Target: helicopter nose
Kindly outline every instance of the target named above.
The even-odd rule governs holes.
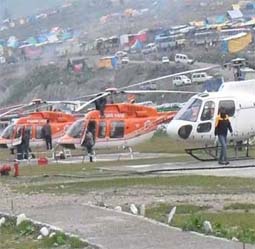
[[[174,120],[170,122],[167,128],[167,134],[172,138],[176,140],[183,140],[188,139],[192,131],[192,125],[188,124],[183,124],[183,120],[182,122],[179,122],[179,120]]]

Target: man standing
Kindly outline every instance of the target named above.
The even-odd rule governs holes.
[[[93,134],[89,129],[86,133],[84,141],[82,144],[82,145],[86,147],[87,151],[90,161],[91,162],[93,162],[93,149],[94,143],[95,145],[94,138]]]
[[[228,165],[229,163],[227,160],[227,138],[228,130],[232,133],[233,131],[228,117],[226,114],[225,109],[221,108],[219,112],[219,114],[216,119],[215,130],[215,136],[218,136],[218,140],[221,146],[220,154],[219,159],[219,164]]]
[[[50,120],[47,120],[46,124],[43,126],[42,131],[42,135],[45,140],[46,144],[46,146],[47,150],[51,150],[52,148],[52,133],[50,124]]]

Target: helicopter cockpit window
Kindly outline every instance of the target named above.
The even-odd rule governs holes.
[[[106,134],[106,122],[104,122],[100,121],[99,124],[98,138],[105,138]]]
[[[24,128],[23,127],[25,126],[19,126],[17,129],[16,133],[14,137],[16,138],[20,138],[22,135],[23,132],[23,135],[29,134],[29,138],[32,139],[32,126],[28,126]],[[22,130],[25,129],[24,131]]]
[[[205,121],[210,120],[213,118],[215,111],[215,103],[212,101],[207,101],[204,106],[201,116],[201,121]]]
[[[223,109],[224,107],[224,111],[225,110],[227,115],[230,117],[234,116],[235,112],[235,102],[232,100],[221,100],[223,101],[219,101],[219,106],[218,113],[222,107]]]
[[[6,127],[2,134],[2,138],[7,139],[11,139],[13,135],[14,131],[14,129],[15,125],[11,125],[7,127]]]
[[[187,121],[196,122],[199,114],[202,103],[202,100],[200,99],[191,99],[180,112],[176,115],[175,119],[178,120],[183,120]]]
[[[125,125],[124,121],[114,121],[111,123],[110,138],[120,138],[124,137],[124,129]]]
[[[36,131],[35,138],[38,139],[42,139],[43,137],[42,130],[42,126],[36,126]]]
[[[83,130],[84,130],[85,121],[83,120],[79,120],[77,121],[73,124],[70,127],[67,131],[67,135],[74,138],[81,138]]]

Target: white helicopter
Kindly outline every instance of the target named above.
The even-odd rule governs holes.
[[[215,146],[215,138],[214,131],[216,119],[220,108],[224,108],[230,118],[233,130],[233,134],[229,138],[229,140],[240,146],[245,141],[249,141],[249,139],[255,136],[255,80],[248,80],[244,81],[240,81],[226,82],[222,84],[218,92],[204,92],[191,97],[184,107],[179,111],[171,122],[167,125],[167,133],[173,140],[184,144],[186,148],[186,152],[197,159],[200,159],[193,153],[201,147],[209,149]],[[211,160],[216,159],[217,154],[211,154],[211,150],[210,152]],[[248,148],[247,151],[247,155],[248,157]]]

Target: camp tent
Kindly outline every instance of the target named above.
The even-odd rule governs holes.
[[[252,41],[252,35],[251,33],[247,33],[243,32],[236,35],[223,39],[221,43],[221,51],[224,53],[235,53],[239,52],[247,47]]]
[[[239,10],[231,10],[227,12],[228,17],[232,20],[238,19],[243,17],[243,15],[241,11]]]
[[[103,69],[103,68],[110,69],[115,68],[117,65],[117,61],[118,61],[116,57],[114,56],[107,56],[109,57],[104,57],[99,59],[99,61],[97,65],[97,67]]]

